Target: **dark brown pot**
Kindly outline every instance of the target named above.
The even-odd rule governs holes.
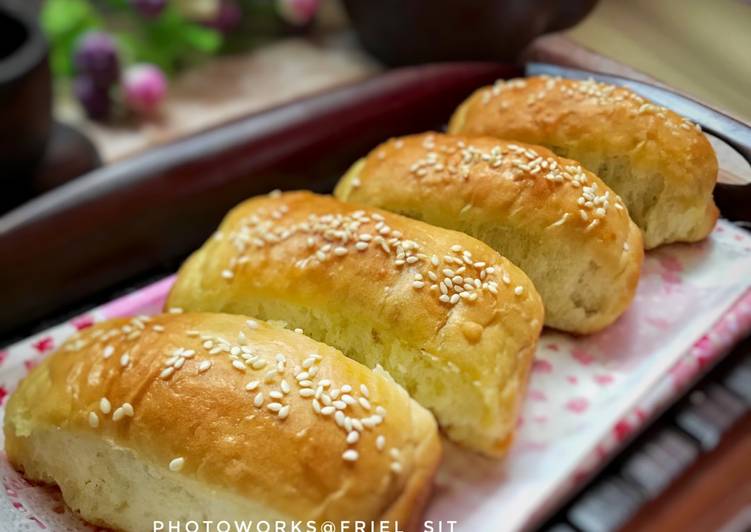
[[[544,33],[561,30],[572,26],[581,20],[592,10],[598,0],[343,0],[362,45],[380,60],[389,65],[400,65],[439,61],[468,60],[513,60],[536,37]]]
[[[47,56],[48,48],[45,38],[32,16],[0,6],[0,185],[0,213],[4,203],[15,203],[18,197],[27,195],[30,184],[30,176],[44,154],[52,122],[52,100],[51,79]]]

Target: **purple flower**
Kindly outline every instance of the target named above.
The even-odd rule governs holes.
[[[146,18],[155,18],[159,16],[166,6],[168,0],[130,0],[130,3],[135,10],[142,16]]]
[[[204,25],[223,33],[227,33],[238,27],[242,19],[242,11],[238,4],[233,0],[221,0],[217,13],[213,18],[203,21]]]
[[[109,91],[109,87],[104,87],[96,83],[89,77],[84,75],[76,78],[73,84],[73,91],[76,98],[80,103],[84,109],[88,117],[95,120],[101,120],[105,119],[109,116],[111,109],[111,101]]]
[[[157,111],[165,97],[167,89],[167,81],[163,73],[157,66],[143,63],[135,65],[127,69],[124,77],[123,90],[125,102],[131,109],[142,114],[150,114]]]
[[[109,87],[119,79],[119,62],[117,50],[114,40],[104,32],[92,31],[83,35],[76,44],[74,55],[74,63],[78,73],[87,77],[95,83],[103,87]]]
[[[296,26],[302,26],[311,22],[315,16],[320,6],[320,0],[276,0],[277,11],[284,20],[289,23]]]

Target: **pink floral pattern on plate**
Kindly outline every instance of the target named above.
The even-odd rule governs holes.
[[[751,329],[751,238],[749,234],[722,220],[708,240],[699,244],[670,246],[648,253],[635,300],[628,312],[606,331],[587,337],[574,337],[545,329],[538,348],[516,442],[507,461],[497,463],[466,452],[447,442],[444,462],[439,472],[436,491],[425,518],[459,521],[458,530],[519,530],[532,525],[559,502],[566,493],[584,480],[648,419],[650,414],[688,386]],[[109,317],[157,313],[174,278],[170,277],[109,303],[89,313],[0,351],[0,405],[28,370],[76,330]],[[3,454],[0,465],[4,491],[0,496],[0,522],[15,530],[91,530],[63,506],[57,491],[31,485],[11,468]]]

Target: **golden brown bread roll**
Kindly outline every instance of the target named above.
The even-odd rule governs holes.
[[[344,203],[331,197],[301,192],[252,198],[230,211],[214,236],[182,266],[166,306],[194,310],[239,313],[287,322],[314,338],[334,346],[369,367],[382,366],[419,402],[433,411],[447,436],[469,447],[493,455],[501,455],[510,444],[544,314],[539,295],[525,274],[482,242],[468,236],[382,211]]]
[[[32,480],[60,485],[66,503],[93,524],[129,531],[152,530],[152,521],[257,520],[391,520],[408,527],[419,515],[440,457],[440,444],[434,419],[385,374],[371,371],[332,348],[299,334],[240,316],[213,314],[185,314],[111,320],[78,333],[28,375],[9,401],[5,417],[6,452],[12,464]]]
[[[472,137],[425,133],[391,140],[374,149],[366,158],[356,162],[336,187],[335,195],[340,199],[382,208],[440,226],[465,232],[485,242],[515,263],[532,279],[545,304],[545,324],[574,333],[589,333],[602,329],[617,319],[633,300],[643,257],[643,244],[640,230],[631,220],[619,197],[598,178],[573,161],[557,157],[545,148],[483,137]]]
[[[705,238],[714,226],[719,213],[711,196],[719,172],[716,156],[708,140],[695,125],[673,112],[655,104],[629,90],[591,80],[580,81],[546,77],[532,77],[502,82],[479,89],[458,108],[450,121],[449,133],[488,136],[542,145],[551,149],[559,155],[580,161],[585,167],[594,172],[623,198],[632,218],[643,231],[647,249],[671,242],[693,242]]]

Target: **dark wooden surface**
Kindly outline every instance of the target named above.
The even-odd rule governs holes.
[[[746,415],[744,419],[724,437],[719,446],[709,454],[701,457],[691,469],[668,488],[666,492],[646,505],[624,528],[623,532],[663,532],[667,531],[698,532],[718,531],[727,526],[729,532],[740,532],[751,525],[751,415]]]

